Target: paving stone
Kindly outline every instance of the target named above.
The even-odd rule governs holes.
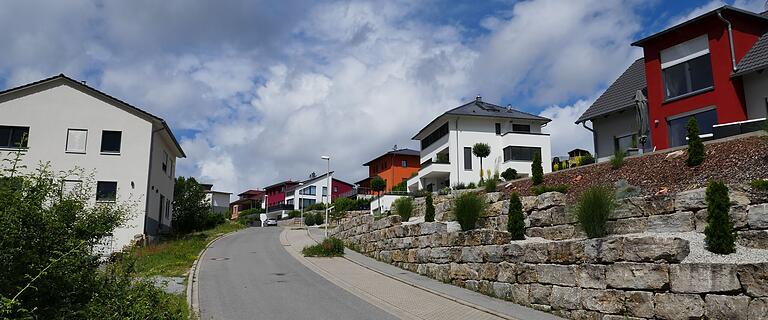
[[[736,296],[714,295],[710,294],[705,296],[705,313],[707,318],[712,319],[721,319],[744,320],[749,319],[749,310],[750,298],[746,296]]]
[[[681,293],[698,293],[725,292],[736,291],[741,289],[735,266],[727,264],[712,264],[708,263],[692,264],[674,264],[670,266],[670,286],[672,292]]]

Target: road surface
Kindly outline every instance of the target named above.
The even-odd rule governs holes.
[[[199,262],[199,292],[200,318],[204,320],[213,319],[231,320],[240,319],[284,319],[288,320],[317,319],[395,319],[393,316],[338,287],[304,266],[285,251],[280,242],[279,236],[282,228],[277,227],[255,228],[246,229],[218,240],[206,252]]]

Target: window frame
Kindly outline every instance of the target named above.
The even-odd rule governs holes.
[[[401,160],[401,167],[406,168],[407,166],[407,160]]]
[[[522,146],[518,146],[508,145],[502,149],[502,158],[504,163],[513,161],[524,162],[532,162],[536,154],[531,154],[531,159],[514,158],[515,153],[513,153],[514,148],[523,149],[527,149],[531,150],[538,151],[540,157],[541,157],[542,147]]]
[[[498,123],[498,122],[494,124],[495,132],[496,135],[501,135],[502,133],[501,127],[501,123]]]
[[[122,152],[122,131],[116,130],[102,130],[100,149],[100,153],[104,155],[120,155]],[[105,151],[104,149],[105,137],[105,133],[119,133],[120,138],[118,150],[117,151],[109,150]]]
[[[664,103],[673,101],[711,90],[714,88],[714,80],[713,67],[708,34],[704,34],[666,48],[659,52],[659,56]],[[697,89],[693,88],[694,79],[699,79],[692,76],[691,63],[705,58],[707,61],[706,65],[709,73],[708,85]],[[668,78],[672,80],[673,71],[679,72],[681,67],[684,78],[682,81],[684,88],[676,90],[684,92],[671,96],[669,93]]]
[[[512,126],[512,132],[515,133],[530,133],[531,131],[531,125],[529,124],[517,124],[513,123]],[[519,127],[527,127],[527,130],[517,130],[517,128],[521,128]]]
[[[65,151],[66,153],[75,154],[86,154],[87,152],[88,129],[72,128],[68,128],[67,131],[67,135],[65,145]],[[85,139],[83,149],[82,151],[69,150],[70,134],[73,131],[85,132]]]
[[[465,147],[463,148],[464,164],[464,171],[471,171],[473,170],[472,157],[472,147]]]
[[[639,143],[638,140],[637,133],[628,133],[626,134],[614,136],[614,153],[615,151],[620,150],[620,146],[619,141],[621,139],[628,138],[628,136],[631,140],[630,147],[625,150],[621,150],[625,155],[629,149],[638,148]]]
[[[112,181],[100,180],[102,181],[97,181],[96,192],[96,202],[99,203],[112,203],[116,202],[117,198],[118,188],[117,181]],[[99,185],[103,183],[107,183],[114,184],[114,199],[110,199],[104,200],[99,198]]]
[[[0,128],[7,128],[11,131],[9,131],[8,141],[2,143],[8,143],[6,144],[0,144],[0,149],[15,150],[24,150],[29,149],[29,137],[30,127],[28,126],[1,125],[0,124]],[[22,137],[24,137],[24,133],[26,133],[26,139],[22,138],[21,142],[24,142],[20,146],[16,146],[13,141],[14,135],[14,131],[20,129],[27,132],[22,133]]]

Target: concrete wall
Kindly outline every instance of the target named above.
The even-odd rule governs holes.
[[[765,99],[768,98],[768,73],[762,72],[764,73],[751,73],[743,76],[744,89],[746,104],[748,119],[766,118],[767,114],[768,104]]]
[[[98,98],[59,82],[55,84],[46,84],[33,94],[8,96],[0,102],[0,125],[24,126],[30,127],[28,144],[29,148],[23,159],[29,170],[33,170],[42,162],[49,162],[53,171],[69,170],[78,167],[94,173],[92,184],[95,203],[95,181],[116,181],[118,201],[131,202],[133,215],[126,226],[115,231],[113,242],[106,244],[107,249],[116,250],[130,243],[135,235],[141,235],[144,231],[148,189],[150,152],[152,144],[152,124],[148,121],[133,115]],[[121,150],[119,155],[101,154],[100,149],[102,130],[113,130],[122,131]],[[68,129],[87,129],[86,153],[67,153],[66,146]],[[170,177],[165,182],[157,184],[158,188],[172,197],[173,182]],[[156,210],[152,200],[150,210]]]
[[[611,114],[606,117],[600,117],[592,120],[593,128],[595,131],[595,146],[596,158],[603,158],[610,157],[615,153],[614,138],[638,132],[636,114],[634,110],[629,109],[619,113],[615,113]]]

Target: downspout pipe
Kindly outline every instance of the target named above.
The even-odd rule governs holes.
[[[595,132],[594,129],[590,128],[586,126],[586,121],[582,121],[581,123],[583,127],[593,133]]]
[[[734,44],[732,26],[731,22],[725,19],[722,15],[722,11],[718,11],[717,14],[718,18],[727,24],[730,50],[731,60],[732,66],[732,70],[735,71],[737,70],[735,55]]]

